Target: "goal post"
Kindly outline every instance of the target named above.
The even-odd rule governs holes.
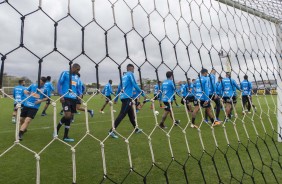
[[[277,109],[278,133],[278,141],[281,142],[282,142],[282,105],[282,82],[280,77],[277,73],[277,93],[278,94],[277,101]],[[277,35],[276,40],[276,51],[278,52],[277,55],[281,57],[276,57],[278,58],[278,62],[277,65],[278,65],[277,69],[280,74],[282,73],[282,68],[278,66],[282,66],[282,24],[276,24],[276,31]]]

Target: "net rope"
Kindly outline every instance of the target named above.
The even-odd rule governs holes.
[[[11,150],[18,146],[34,155],[36,163],[36,184],[41,183],[41,155],[57,141],[68,148],[71,154],[72,166],[72,182],[77,183],[81,179],[77,175],[77,151],[88,136],[100,146],[103,175],[97,183],[150,183],[154,170],[161,172],[164,178],[156,178],[155,182],[176,183],[180,182],[187,183],[280,183],[282,170],[281,159],[282,146],[276,139],[282,139],[281,132],[282,127],[275,117],[282,113],[282,101],[281,96],[273,94],[271,80],[277,83],[276,90],[281,92],[282,48],[281,1],[277,0],[259,1],[225,0],[219,1],[207,0],[150,1],[151,9],[147,5],[148,1],[139,0],[134,3],[126,0],[112,0],[104,1],[105,5],[112,11],[112,25],[108,27],[101,23],[97,15],[101,1],[95,0],[88,1],[88,5],[92,7],[92,14],[91,21],[85,24],[81,23],[72,13],[72,0],[67,0],[66,15],[56,20],[45,8],[43,1],[39,0],[36,9],[26,12],[22,12],[21,8],[12,1],[2,0],[0,4],[0,8],[7,7],[20,16],[20,41],[18,46],[6,51],[0,49],[1,60],[0,83],[2,96],[14,101],[13,97],[6,93],[3,84],[3,75],[10,56],[20,50],[25,50],[38,60],[38,81],[40,81],[44,60],[56,53],[68,61],[69,69],[78,58],[85,57],[95,66],[97,88],[86,100],[77,96],[85,108],[85,134],[74,144],[66,143],[58,137],[57,130],[58,119],[57,110],[60,99],[69,93],[77,95],[70,90],[62,96],[55,99],[48,97],[40,91],[44,96],[51,100],[51,105],[53,112],[53,139],[37,152],[18,139],[20,123],[21,104],[31,96],[29,96],[22,102],[17,104],[17,112],[15,132],[15,140],[10,147],[0,150],[0,163]],[[136,122],[136,126],[129,135],[124,135],[120,130],[113,128],[116,116],[114,112],[114,100],[125,92],[121,91],[113,100],[108,99],[110,115],[107,120],[109,127],[124,141],[128,162],[128,167],[123,169],[129,172],[124,176],[114,177],[113,173],[120,171],[109,171],[107,166],[111,163],[112,158],[106,156],[106,148],[111,137],[107,133],[102,140],[90,126],[88,111],[89,104],[95,103],[99,97],[107,98],[100,90],[101,71],[100,67],[109,60],[116,65],[115,72],[122,78],[122,68],[129,62],[134,64],[137,69],[141,87],[144,91],[143,77],[149,74],[145,71],[149,66],[154,73],[158,82],[166,70],[174,71],[173,81],[178,80],[186,81],[190,77],[198,78],[201,68],[215,68],[218,75],[222,75],[229,70],[236,81],[241,83],[243,75],[247,74],[252,77],[257,87],[260,81],[264,88],[263,94],[253,91],[253,100],[251,104],[251,114],[241,113],[241,109],[245,111],[246,107],[232,104],[234,117],[230,121],[224,120],[220,126],[215,127],[211,124],[205,123],[205,108],[200,108],[197,117],[198,128],[190,129],[192,122],[188,107],[184,105],[181,112],[175,107],[170,98],[171,119],[167,118],[166,123],[169,129],[162,129],[159,124],[155,99],[161,94],[165,96],[160,90],[154,97],[147,93],[145,97],[152,108],[149,117],[154,125],[150,131],[141,130],[141,136],[145,137],[148,143],[148,148],[151,158],[151,164],[145,173],[140,171],[135,165],[132,144],[135,130],[143,127],[143,115],[136,113],[137,109],[135,99],[141,98],[142,92],[135,98],[128,96],[132,102]],[[26,25],[27,20],[40,12],[54,24],[54,41],[53,48],[41,56],[25,45]],[[81,34],[81,52],[71,59],[63,48],[58,47],[58,28],[67,19],[72,20],[80,28]],[[97,25],[104,32],[105,46],[105,56],[98,60],[93,58],[85,48],[87,37],[85,33],[91,24]],[[125,51],[125,58],[120,62],[111,50],[110,43],[110,34],[114,29],[121,33],[124,42],[121,46]],[[135,33],[138,37],[144,53],[145,61],[137,60],[131,54],[131,47],[128,41],[131,33]],[[162,149],[168,150],[170,158],[168,163],[162,164],[156,153],[163,151],[156,149],[154,134],[159,134],[167,139],[163,144]],[[238,3],[268,15],[279,21],[275,23],[264,19],[264,14],[260,17],[225,4],[231,3]],[[123,11],[129,11],[131,20],[127,23],[133,26],[130,30],[125,30],[118,17],[119,4],[125,5]],[[181,132],[184,142],[183,146],[186,153],[184,162],[177,152],[178,143],[173,140],[176,131]],[[149,39],[154,40],[155,45],[158,49],[160,57],[156,59],[151,57],[151,47]],[[135,16],[143,16],[148,32],[140,31],[140,24]],[[174,55],[174,63],[170,62],[167,56],[167,44],[170,48],[169,54]],[[185,119],[180,124],[176,124],[179,113],[185,114]],[[160,24],[158,28],[164,33],[156,34],[154,24],[157,20]],[[215,104],[211,103],[212,115],[216,117]],[[227,117],[227,111],[223,108],[221,112],[222,117]],[[131,175],[136,175],[137,180],[130,180]],[[221,98],[220,103],[222,107],[226,106]],[[198,145],[197,149],[192,146],[196,141]],[[181,56],[180,52],[185,52],[185,59]],[[197,176],[189,173],[198,172]],[[180,95],[175,91],[174,96]],[[227,173],[222,171],[227,168]],[[256,104],[256,110],[252,105]],[[171,28],[175,29],[173,34]],[[265,83],[270,83],[270,87]]]

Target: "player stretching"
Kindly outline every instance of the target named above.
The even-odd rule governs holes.
[[[127,68],[127,72],[122,76],[122,80],[118,90],[117,95],[120,91],[124,92],[120,94],[120,98],[122,102],[122,104],[120,112],[114,123],[114,128],[116,129],[126,115],[128,115],[129,119],[135,130],[135,133],[139,133],[143,130],[136,127],[136,125],[135,116],[132,105],[133,88],[135,88],[138,94],[142,93],[142,96],[146,96],[145,95],[141,90],[137,84],[134,75],[133,76],[134,70],[134,65],[128,63]],[[118,136],[114,133],[112,127],[109,131],[109,135],[114,138],[118,138]]]
[[[100,110],[100,113],[104,114],[104,111],[103,111],[106,106],[109,102],[111,99],[112,101],[111,94],[115,95],[113,92],[112,88],[111,84],[112,86],[112,80],[109,80],[109,81],[105,86],[102,91],[102,95],[103,93],[106,97],[106,100],[104,104]],[[116,112],[114,109],[113,112]]]
[[[26,97],[25,93],[24,92],[25,88],[26,89],[25,85],[25,81],[24,80],[20,80],[18,81],[19,85],[14,87],[13,93],[14,103],[14,107],[12,117],[12,123],[16,123],[17,109],[17,104],[22,102]],[[20,105],[23,107],[23,104]]]
[[[81,88],[78,75],[77,75],[80,70],[80,65],[76,63],[72,65],[71,70],[70,72],[66,71],[62,72],[58,81],[58,92],[60,96],[64,95],[66,96],[61,97],[60,100],[63,106],[64,114],[59,123],[57,126],[57,135],[62,125],[65,124],[65,128],[63,140],[66,142],[74,142],[74,139],[68,137],[68,135],[70,127],[71,119],[73,115],[76,111],[76,98],[82,94],[81,89]],[[69,92],[69,87],[72,91],[73,92]]]
[[[195,106],[194,110],[192,114],[192,121],[191,128],[198,128],[198,127],[195,123],[196,116],[200,108],[200,106],[205,109],[205,113],[209,116],[210,119],[213,124],[211,125],[215,126],[220,124],[220,122],[214,120],[211,110],[210,100],[209,95],[209,78],[207,77],[208,71],[208,70],[203,68],[201,71],[201,76],[197,79],[196,80],[194,85],[195,91],[195,95],[194,106]]]
[[[174,98],[174,94],[176,89],[172,79],[173,78],[173,74],[172,71],[167,71],[166,74],[167,80],[165,80],[162,84],[161,90],[163,95],[162,98],[162,100],[165,106],[163,115],[162,116],[161,122],[160,122],[159,126],[163,129],[167,128],[164,123],[166,119],[168,114],[169,114],[172,119],[171,109]],[[181,122],[178,120],[177,120],[173,123],[178,124]],[[171,102],[171,106],[170,104],[169,102]]]
[[[252,83],[248,81],[248,76],[246,75],[245,74],[244,79],[240,84],[240,88],[242,91],[242,96],[243,112],[241,113],[245,114],[245,111],[244,111],[246,107],[246,103],[247,105],[247,109],[248,113],[252,113],[249,111],[251,110],[251,106],[253,107],[256,112],[256,108],[252,103]]]
[[[231,74],[230,72],[226,72],[226,78],[222,79],[222,85],[223,97],[223,101],[225,104],[225,109],[227,117],[226,116],[226,120],[227,122],[230,118],[231,120],[231,112],[233,107],[233,103],[235,105],[237,103],[236,92],[236,87],[239,91],[240,90],[239,86],[237,84],[234,79],[231,78]]]
[[[162,103],[162,99],[161,98],[162,94],[160,93],[161,83],[159,80],[155,86],[154,84],[154,100],[158,100],[159,102],[160,108],[163,108]],[[151,110],[153,108],[151,104]]]
[[[47,80],[44,86],[44,87],[47,91],[47,94],[49,98],[48,98],[44,107],[44,109],[41,115],[42,116],[46,116],[46,114],[47,116],[46,111],[51,101],[50,99],[51,95],[51,94],[54,90],[54,88],[51,82],[51,76],[47,76]]]
[[[29,125],[32,119],[34,119],[35,116],[40,106],[41,102],[45,101],[49,98],[46,98],[43,94],[47,95],[47,91],[44,87],[45,81],[46,83],[46,79],[45,77],[41,77],[40,80],[40,86],[37,85],[39,84],[33,84],[28,87],[25,91],[25,95],[26,94],[31,96],[25,101],[24,106],[21,112],[20,124],[21,124],[19,132],[19,140],[22,140],[23,138],[24,133],[26,132]]]

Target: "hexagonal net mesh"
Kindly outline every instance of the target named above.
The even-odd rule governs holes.
[[[281,176],[282,128],[281,71],[282,47],[281,0],[255,1],[209,0],[128,0],[32,1],[1,0],[0,5],[0,20],[3,30],[0,34],[0,48],[1,62],[0,81],[2,97],[0,103],[14,103],[16,108],[15,127],[7,127],[12,130],[0,132],[0,137],[9,138],[9,141],[0,142],[0,159],[1,183],[35,182],[70,183],[201,183],[279,183]],[[50,100],[48,126],[40,124],[46,117],[35,117],[22,141],[22,135],[27,129],[24,125],[23,117],[27,106],[35,109],[36,104],[30,105],[32,98]],[[69,124],[68,110],[64,106],[65,115],[60,118],[61,101],[67,98],[78,99],[86,116],[74,115],[75,123]],[[51,75],[60,86],[64,74],[60,75],[65,70],[67,85],[65,91],[55,89],[54,96],[48,95],[40,82],[42,76]],[[26,96],[20,102],[10,88],[16,85],[11,82],[17,76],[25,76],[36,83],[27,88]],[[36,163],[35,169],[26,162],[22,170],[26,181],[9,170],[3,169],[5,164],[15,166],[14,159],[17,163],[28,158],[27,153],[34,155]],[[74,143],[59,138],[59,128],[63,125],[75,139]],[[135,96],[126,89],[128,77],[133,84],[137,81]],[[107,93],[103,90],[110,78],[115,92]],[[127,114],[134,128],[126,126],[124,122],[117,128],[120,122]],[[80,78],[73,70],[75,63],[80,65]],[[133,64],[136,73],[126,72],[128,64]],[[56,167],[51,165],[59,162],[63,158],[67,161]],[[80,91],[83,85],[79,81],[87,84],[85,92]],[[173,87],[170,94],[165,86],[169,84]],[[103,105],[105,97],[109,105],[105,110]],[[7,121],[5,115],[1,115],[1,122]],[[26,174],[25,170],[32,170],[32,176]],[[121,111],[116,114],[114,109],[120,108],[122,103]],[[52,136],[46,139],[42,137],[45,133]],[[172,72],[172,77],[166,75],[168,71]],[[92,108],[97,112],[93,118]],[[115,104],[119,97],[123,101]],[[14,153],[18,148],[23,152]],[[72,157],[63,156],[70,153]],[[54,177],[49,176],[53,170]],[[13,138],[6,135],[14,134]],[[161,105],[164,101],[164,111]]]

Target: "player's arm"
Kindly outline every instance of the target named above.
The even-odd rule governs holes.
[[[232,81],[234,86],[238,89],[237,90],[241,91],[240,87],[238,85],[235,81],[234,78]]]
[[[140,92],[142,96],[145,97],[145,93],[140,89],[133,75],[130,75],[130,79],[132,84],[133,84],[133,86],[139,94]]]

